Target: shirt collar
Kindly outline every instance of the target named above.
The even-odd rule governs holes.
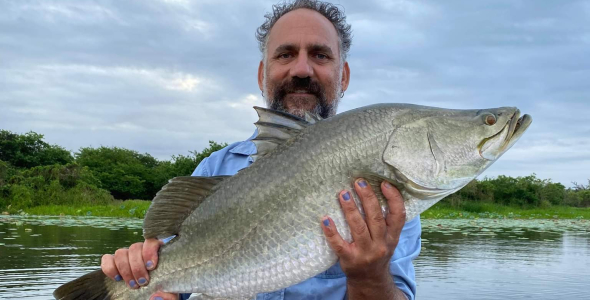
[[[258,134],[258,130],[256,129],[254,133],[251,137],[244,141],[236,143],[236,145],[231,149],[228,151],[231,153],[243,155],[248,155],[256,154],[257,152],[256,146],[254,144],[251,140],[255,138]]]

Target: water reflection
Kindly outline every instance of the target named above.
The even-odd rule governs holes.
[[[583,220],[543,221],[525,220],[423,220],[423,249],[421,255],[416,261],[416,269],[418,285],[418,299],[590,299],[590,222]],[[141,220],[129,220],[89,217],[22,217],[0,216],[0,299],[52,299],[51,294],[59,285],[98,268],[102,253],[113,253],[116,249],[141,240]]]
[[[85,273],[95,270],[100,263],[100,258],[103,253],[113,253],[117,248],[129,245],[134,242],[141,240],[141,220],[120,220],[107,218],[35,217],[11,217],[1,216],[0,221],[0,299],[53,299],[51,295],[54,289],[60,285]]]
[[[588,299],[590,290],[590,221],[551,221],[489,220],[467,221],[463,220],[451,221],[427,220],[422,222],[424,228],[422,236],[426,241],[423,245],[423,250],[416,262],[419,299],[571,299]]]

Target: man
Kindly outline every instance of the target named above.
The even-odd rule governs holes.
[[[322,273],[301,283],[279,291],[257,295],[256,300],[334,299],[415,299],[416,288],[412,260],[418,256],[420,249],[420,222],[418,218],[405,224],[405,212],[401,196],[395,188],[384,183],[381,188],[389,203],[390,212],[385,219],[379,210],[374,210],[378,205],[375,194],[362,178],[356,180],[354,188],[367,212],[366,220],[362,218],[348,191],[341,191],[339,198],[345,215],[353,233],[354,242],[349,244],[341,238],[328,215],[318,222],[332,248],[339,257],[339,263]],[[297,0],[291,3],[273,6],[273,14],[266,15],[267,21],[256,31],[263,57],[258,70],[258,82],[268,107],[304,117],[305,112],[313,112],[325,118],[334,115],[339,101],[349,85],[350,71],[346,58],[351,43],[350,26],[346,24],[345,17],[337,7],[330,4],[313,0]],[[149,284],[148,271],[157,267],[157,250],[162,242],[153,239],[134,244],[128,249],[118,249],[114,256],[104,255],[101,267],[106,275],[116,280],[124,280],[132,289]],[[235,143],[213,154],[199,164],[192,176],[233,175],[253,162],[249,156],[257,152],[251,141],[247,141]],[[158,292],[151,296],[151,300],[178,299],[177,295]],[[189,296],[181,295],[182,300]]]

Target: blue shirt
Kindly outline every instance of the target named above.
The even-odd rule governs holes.
[[[255,300],[344,300],[346,293],[346,278],[338,262],[327,270],[305,281],[287,288],[274,292],[258,294]],[[412,262],[420,253],[421,245],[421,226],[419,217],[406,223],[401,233],[398,245],[390,262],[390,272],[393,276],[396,286],[405,293],[409,300],[414,300],[416,292],[415,272]],[[256,149],[251,140],[254,136],[245,141],[234,143],[220,150],[213,153],[202,161],[191,176],[205,176],[234,175],[240,170],[249,166],[252,162],[251,155],[256,153]],[[181,295],[181,299],[188,299],[189,294]]]

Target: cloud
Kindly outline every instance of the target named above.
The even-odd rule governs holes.
[[[264,104],[255,78],[260,56],[254,33],[275,1],[185,0],[125,1],[99,2],[80,0],[55,1],[4,1],[0,16],[0,128],[21,132],[33,130],[46,135],[47,140],[75,151],[81,147],[102,145],[126,147],[167,159],[172,155],[202,149],[211,140],[230,143],[251,136],[257,116],[251,106]],[[526,0],[443,1],[421,0],[340,1],[353,27],[353,44],[349,57],[352,74],[351,83],[339,111],[379,102],[399,102],[455,108],[477,108],[516,106],[534,117],[533,125],[520,141],[485,174],[529,175],[535,171],[541,178],[552,178],[567,185],[572,181],[586,182],[590,165],[589,135],[590,87],[586,82],[590,75],[590,5],[584,0],[550,1]]]

